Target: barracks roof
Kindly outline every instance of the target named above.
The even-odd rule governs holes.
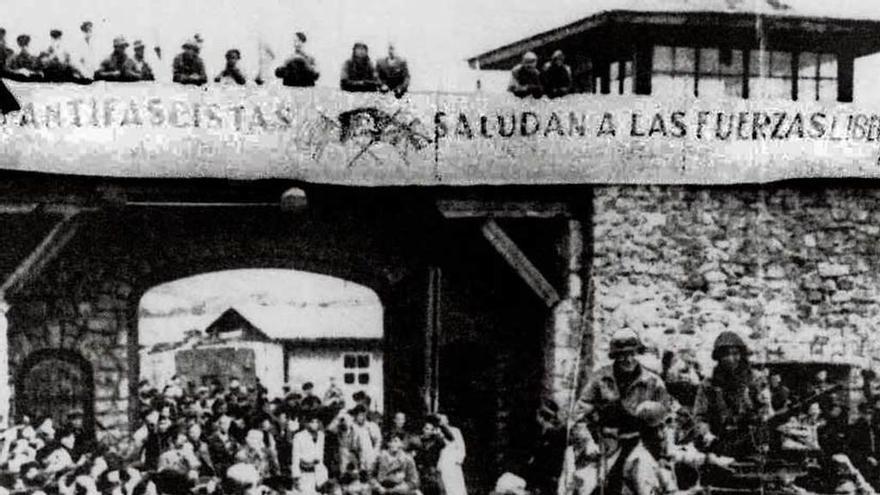
[[[468,59],[471,67],[485,69],[506,69],[525,52],[558,43],[605,26],[630,24],[675,26],[740,25],[744,28],[755,29],[756,16],[760,16],[768,29],[850,36],[857,40],[856,52],[863,54],[880,50],[880,3],[854,1],[800,0],[597,0],[584,8],[580,18],[510,43],[486,51]]]

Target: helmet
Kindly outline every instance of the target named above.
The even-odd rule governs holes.
[[[726,331],[719,334],[714,343],[712,355],[712,358],[717,361],[721,358],[721,350],[728,347],[738,347],[743,354],[748,354],[749,351],[743,339],[737,334],[731,331]]]
[[[617,331],[613,334],[610,342],[609,357],[613,359],[620,353],[630,351],[638,353],[644,352],[645,348],[638,336],[632,329],[622,329]]]
[[[654,401],[646,401],[638,405],[635,411],[635,416],[644,427],[654,428],[664,423],[669,415],[669,410],[662,403]]]

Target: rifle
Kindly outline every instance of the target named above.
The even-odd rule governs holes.
[[[792,405],[783,408],[773,414],[766,419],[766,423],[776,425],[782,424],[786,420],[792,415],[820,398],[838,390],[843,387],[839,384],[833,384],[816,393],[809,396]]]

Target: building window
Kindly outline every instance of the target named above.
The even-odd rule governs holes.
[[[742,50],[722,48],[701,48],[662,46],[655,46],[653,58],[652,93],[657,95],[678,96],[685,95],[706,98],[727,96],[742,97],[744,70]]]
[[[734,97],[742,97],[744,69],[743,60],[743,51],[734,49],[700,48],[697,59],[697,74],[695,88],[695,96],[706,98],[727,96]]]
[[[788,52],[757,50],[752,50],[750,54],[749,67],[749,93],[751,97],[770,99],[791,99],[793,90],[792,54]]]
[[[798,54],[798,82],[797,99],[803,101],[836,101],[838,97],[837,58],[835,54],[803,52]]]
[[[697,67],[696,52],[695,48],[663,46],[655,46],[653,60],[652,89],[653,94],[668,96],[696,95],[696,71]]]
[[[626,94],[633,94],[634,90],[634,69],[633,60],[621,60],[613,61],[610,65],[610,70],[609,74],[610,82],[610,93],[623,95]]]
[[[361,385],[366,385],[370,383],[369,369],[371,364],[371,359],[369,354],[360,353],[358,354],[343,354],[343,366],[345,370],[343,377],[344,384],[352,385],[356,382]]]

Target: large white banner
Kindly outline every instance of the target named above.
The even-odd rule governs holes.
[[[412,94],[400,100],[382,94],[349,94],[321,88],[193,87],[152,83],[72,85],[7,83],[23,107],[0,122],[0,169],[120,177],[202,177],[242,179],[285,178],[314,182],[360,185],[545,184],[570,183],[717,184],[763,182],[802,177],[880,177],[880,112],[847,105],[733,99],[709,100],[580,95],[554,100],[520,100],[508,95],[464,94]]]

